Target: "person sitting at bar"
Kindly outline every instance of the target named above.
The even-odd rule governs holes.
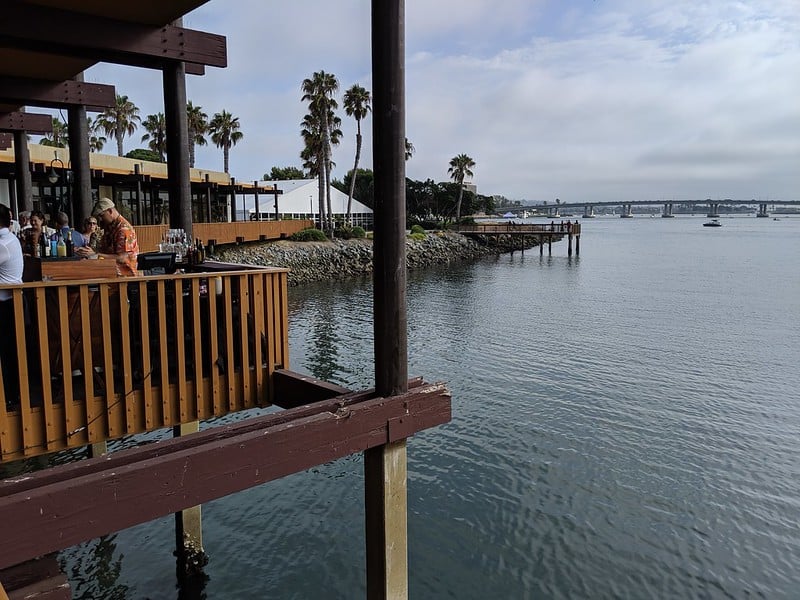
[[[87,217],[83,222],[83,227],[81,232],[83,239],[83,245],[76,245],[76,248],[84,246],[87,246],[96,252],[99,246],[99,241],[102,235],[98,227],[98,222],[96,217]]]
[[[71,240],[74,248],[85,246],[82,235],[79,231],[71,229],[69,225],[69,216],[64,212],[59,212],[56,216],[57,229],[61,235],[65,242],[71,237]]]
[[[45,237],[45,242],[49,244],[49,236],[46,230],[45,223],[45,215],[40,211],[31,211],[29,219],[29,223],[30,227],[21,231],[20,240],[24,256],[38,256],[38,250],[40,246],[42,237]]]
[[[134,228],[119,212],[110,198],[101,198],[93,207],[92,214],[103,229],[103,236],[100,241],[98,253],[85,246],[77,249],[76,253],[80,256],[88,258],[99,258],[115,260],[118,275],[127,276],[137,276],[137,260],[139,252],[138,242]]]
[[[0,320],[3,324],[3,338],[0,342],[0,365],[3,371],[3,383],[6,403],[5,410],[11,409],[18,404],[19,382],[17,355],[16,329],[12,291],[4,289],[0,291]],[[0,204],[0,284],[22,284],[23,260],[22,250],[18,238],[10,232],[11,218],[9,209],[4,205]]]

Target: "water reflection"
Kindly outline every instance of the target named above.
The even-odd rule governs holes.
[[[95,600],[101,598],[105,600],[123,600],[128,597],[129,586],[119,582],[122,565],[123,554],[117,554],[116,534],[105,536],[66,550],[60,553],[59,558],[61,569],[69,575],[72,588],[72,599],[77,600]]]

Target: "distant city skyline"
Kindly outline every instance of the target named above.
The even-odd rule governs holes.
[[[435,3],[406,3],[406,39],[407,136],[417,151],[406,167],[409,178],[446,181],[449,159],[464,152],[476,161],[474,182],[479,193],[526,201],[567,202],[691,198],[797,199],[800,183],[800,17],[795,0],[729,2],[658,2],[654,0],[534,1],[443,0]],[[210,115],[224,109],[240,119],[244,139],[231,150],[231,172],[240,182],[259,179],[274,166],[300,166],[300,122],[306,110],[301,101],[300,82],[318,69],[337,75],[342,93],[355,82],[371,89],[369,2],[297,1],[290,3],[212,0],[184,18],[184,26],[227,36],[229,68],[207,68],[204,77],[187,76],[188,97]],[[100,64],[87,72],[86,80],[112,84],[140,107],[142,116],[163,111],[160,72]],[[334,152],[334,178],[342,179],[353,161],[355,123],[340,110],[344,138]],[[222,171],[222,152],[211,144],[197,149],[197,167]],[[365,150],[359,166],[371,168],[371,115],[363,122]],[[125,141],[125,151],[144,146],[141,129]]]

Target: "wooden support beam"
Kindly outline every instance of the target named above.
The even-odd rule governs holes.
[[[13,138],[12,134],[0,132],[0,150],[6,150],[12,147]]]
[[[393,397],[364,399],[360,392],[211,429],[196,434],[33,473],[0,482],[0,521],[3,525],[3,542],[0,546],[0,569],[103,535],[141,523],[358,452],[399,441],[419,431],[448,422],[451,417],[450,394],[442,383],[417,386],[407,393]]]
[[[14,77],[0,77],[0,103],[19,103],[41,107],[58,108],[73,105],[80,105],[96,107],[112,107],[115,103],[115,90],[114,86],[70,80],[64,81],[55,81]]]
[[[227,67],[226,37],[220,35],[168,25],[160,27],[123,21],[15,0],[4,2],[3,17],[0,21],[0,45],[36,51],[46,48],[49,53],[140,67],[160,68],[167,62],[182,62],[221,67]]]
[[[52,116],[48,114],[21,112],[23,111],[16,111],[7,113],[0,114],[0,131],[25,131],[32,134],[41,135],[47,134],[52,132]]]
[[[71,596],[70,587],[66,576],[61,570],[55,553],[46,555],[0,571],[0,600],[20,600],[24,599],[49,600],[70,600]]]

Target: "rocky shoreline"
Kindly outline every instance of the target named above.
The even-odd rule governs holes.
[[[293,242],[287,241],[261,242],[218,248],[215,257],[224,262],[290,268],[289,285],[297,285],[313,281],[336,280],[371,274],[373,269],[372,258],[373,254],[372,239],[354,239],[325,242]],[[511,250],[508,244],[495,245],[486,240],[482,243],[458,234],[449,232],[430,232],[422,239],[406,238],[407,268],[416,269],[455,262],[472,260],[485,256],[502,254]],[[529,239],[526,248],[535,245]]]

